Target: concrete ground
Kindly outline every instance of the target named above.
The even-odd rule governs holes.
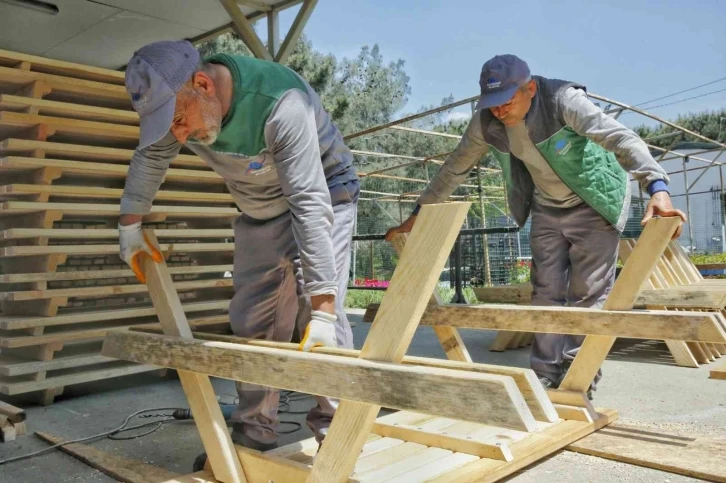
[[[726,430],[726,382],[708,379],[709,364],[698,369],[676,367],[668,357],[663,344],[641,344],[637,348],[629,341],[618,343],[603,367],[604,377],[595,396],[596,406],[618,409],[621,422],[666,431],[679,431],[694,435],[723,435]],[[100,433],[119,426],[129,414],[144,408],[167,408],[186,407],[186,401],[178,380],[172,377],[160,378],[149,373],[68,387],[51,407],[27,406],[29,434],[9,443],[0,443],[0,460],[48,447],[31,433],[38,430],[69,439]],[[630,482],[693,482],[698,480],[640,467],[569,452],[561,451],[512,476],[507,480],[516,483],[582,482],[595,483]],[[141,438],[122,441],[102,439],[89,444],[103,450],[165,468],[181,474],[191,473],[193,459],[204,450],[192,421],[166,423],[158,430]],[[40,456],[0,466],[0,483],[56,483],[60,482],[101,483],[117,481],[56,450]],[[486,350],[496,334],[489,331],[461,331],[474,361],[512,366],[528,367],[528,348],[495,353]],[[430,328],[422,327],[416,332],[409,355],[444,358],[444,354]],[[303,422],[302,429],[280,436],[280,443],[285,444],[310,437],[311,433],[304,425],[304,414],[282,414],[282,420]],[[361,311],[352,311],[351,319],[359,322],[354,329],[356,349],[361,347],[370,325],[360,322]],[[214,378],[213,383],[223,401],[232,401],[235,394],[234,383]],[[313,400],[308,398],[290,403],[291,411],[303,411],[313,405]],[[282,430],[295,430],[293,425],[283,425]],[[170,412],[159,410],[158,415]]]

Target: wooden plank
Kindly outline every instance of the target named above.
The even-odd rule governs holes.
[[[124,82],[124,73],[120,71],[108,69],[38,56],[5,50],[0,50],[0,64],[8,66],[12,66],[20,62],[29,64],[30,70],[38,72],[101,82],[123,86]]]
[[[123,189],[96,187],[60,185],[14,184],[10,185],[0,186],[0,199],[14,199],[36,195],[45,195],[56,198],[93,199],[120,199],[123,193]],[[159,190],[154,200],[163,201],[200,202],[212,204],[225,204],[230,205],[234,203],[229,193],[219,193],[184,191],[175,191]]]
[[[118,217],[120,210],[119,205],[113,204],[85,204],[63,203],[44,203],[17,201],[7,201],[0,203],[0,215],[4,216],[33,213],[47,211],[57,211],[67,215],[93,215],[97,217]],[[234,217],[239,216],[239,212],[236,208],[210,207],[168,206],[153,205],[149,214],[163,214],[169,217],[200,218]]]
[[[32,256],[58,254],[71,255],[114,255],[119,253],[119,246],[114,244],[90,245],[85,245],[81,244],[79,245],[15,246],[0,248],[0,257]],[[218,253],[234,251],[234,243],[176,243],[174,244],[164,244],[160,245],[163,253],[190,253],[213,252]]]
[[[129,164],[135,150],[117,148],[81,145],[77,144],[9,138],[0,142],[0,154],[17,156],[24,155],[31,155],[35,152],[40,151],[44,152],[46,156],[35,156],[44,157],[75,160],[80,161],[99,161],[105,163],[120,163]],[[170,163],[174,167],[198,167],[210,169],[206,162],[196,155],[180,154]]]
[[[726,465],[724,459],[726,452],[726,438],[701,436],[693,437],[615,423],[569,445],[566,449],[572,451],[691,477],[712,481],[726,482]]]
[[[14,395],[58,387],[62,387],[71,385],[116,377],[157,370],[161,368],[158,367],[133,364],[124,366],[114,365],[111,367],[91,370],[75,374],[52,377],[48,377],[41,381],[15,382],[4,382],[0,381],[0,393],[8,395]]]
[[[128,95],[124,86],[71,78],[57,75],[0,67],[0,85],[10,85],[23,86],[36,81],[42,81],[52,88],[54,92],[73,96],[78,99],[85,95],[88,101],[97,100],[112,104],[113,107],[124,108],[131,105]]]
[[[114,358],[196,372],[234,380],[291,390],[392,408],[424,412],[430,414],[527,431],[536,427],[536,423],[511,377],[470,371],[387,363],[369,360],[259,346],[197,340],[189,333],[189,339],[129,331],[108,331],[101,354]]]
[[[718,310],[726,307],[726,294],[722,288],[704,286],[700,287],[684,286],[671,287],[653,290],[644,290],[637,299],[637,305],[644,306],[665,306],[671,308],[702,308]]]
[[[710,371],[710,379],[726,380],[726,363],[722,363],[719,367],[715,368]]]
[[[0,240],[15,240],[31,238],[66,239],[78,240],[101,239],[107,239],[111,240],[118,239],[119,233],[117,229],[68,229],[52,228],[48,229],[38,228],[14,228],[0,231]],[[157,238],[234,238],[234,232],[230,229],[160,229],[156,230]]]
[[[0,274],[0,283],[17,283],[40,282],[59,281],[82,280],[104,279],[111,278],[131,278],[136,276],[130,269],[126,270],[95,270],[73,271],[42,273],[24,273]],[[233,264],[227,265],[205,265],[174,267],[170,268],[171,275],[193,275],[232,272]]]
[[[199,373],[179,370],[178,375],[185,393],[215,478],[225,483],[246,483],[245,475],[233,444],[209,377]],[[182,305],[174,288],[172,280],[164,260],[157,263],[147,256],[141,256],[142,268],[153,304],[164,332],[172,336],[179,336],[180,340],[192,338],[191,330]],[[144,235],[152,245],[158,247],[158,242],[152,230],[145,230]],[[105,351],[109,341],[109,335],[107,335],[103,345],[102,355],[108,355]]]
[[[5,402],[0,401],[0,415],[4,416],[12,423],[20,423],[26,420],[27,416],[24,410]]]
[[[403,359],[426,306],[430,300],[434,287],[469,208],[469,202],[435,205],[425,205],[421,210],[407,241],[380,308],[361,352],[361,358],[398,363]],[[311,472],[306,481],[310,483],[337,483],[346,478],[353,472],[359,453],[381,407],[343,400],[337,409],[324,444],[317,456]]]
[[[39,168],[50,167],[60,168],[64,174],[70,174],[83,177],[109,179],[107,178],[126,179],[128,169],[127,165],[81,161],[72,161],[60,159],[11,156],[0,158],[0,171],[14,172],[31,171]],[[199,184],[208,183],[223,184],[224,180],[216,173],[212,171],[171,168],[166,171],[164,181],[185,182]]]
[[[134,111],[106,108],[72,103],[52,101],[5,94],[0,94],[0,111],[26,112],[30,108],[35,108],[36,114],[57,117],[99,122],[105,122],[139,126],[139,115]]]
[[[421,320],[421,325],[448,325],[463,328],[588,335],[605,335],[645,339],[676,339],[722,343],[726,341],[726,333],[712,314],[697,312],[677,312],[660,310],[646,311],[618,311],[569,307],[543,307],[508,305],[470,305],[453,304],[427,307]]]
[[[398,425],[379,423],[374,423],[373,432],[384,437],[390,437],[431,447],[436,447],[480,457],[504,461],[511,461],[513,457],[509,448],[506,444],[489,444],[474,440],[452,436],[439,432],[421,430],[411,425]]]
[[[473,362],[457,329],[449,326],[437,326],[432,329],[449,359],[464,362]],[[407,235],[405,234],[399,234],[391,239],[391,243],[399,257],[403,251]],[[444,303],[440,295],[437,287],[435,287],[433,293],[429,302],[429,306],[436,306]]]
[[[0,348],[14,348],[34,346],[55,342],[68,342],[87,339],[95,339],[104,337],[109,330],[122,329],[127,329],[132,326],[127,323],[124,325],[115,324],[111,325],[103,324],[104,326],[87,329],[80,329],[46,333],[42,335],[26,335],[10,336],[4,335],[0,336]],[[208,323],[227,323],[229,319],[227,314],[204,317],[204,320]]]
[[[487,287],[474,287],[473,290],[479,302],[484,303],[491,303],[504,304],[508,303],[519,304],[529,304],[531,301],[532,285],[528,283],[499,286]]]
[[[141,461],[124,457],[115,453],[109,453],[93,447],[77,443],[71,443],[58,447],[59,450],[77,459],[110,477],[125,483],[148,483],[164,481],[181,476],[164,468],[147,464]],[[66,442],[61,438],[44,432],[35,432],[36,436],[51,445],[55,445]]]
[[[118,295],[144,293],[148,291],[148,287],[143,284],[127,284],[123,285],[116,285],[40,290],[18,291],[0,292],[0,301],[27,301],[59,297],[66,297],[70,298],[112,296]],[[232,287],[232,278],[224,278],[220,279],[206,279],[174,282],[174,287],[178,292],[202,289],[219,288],[228,288]]]
[[[649,277],[654,267],[667,246],[681,221],[677,216],[672,218],[655,218],[648,222],[641,235],[631,255],[622,270],[602,308],[606,310],[628,310],[632,309],[642,285]],[[616,338],[609,336],[587,335],[577,355],[560,386],[564,390],[585,392],[589,389],[594,378],[608,354]]]
[[[511,377],[517,386],[530,410],[537,421],[553,422],[558,420],[557,412],[553,406],[545,390],[532,370],[513,367],[483,364],[409,356],[405,356],[401,363],[410,365],[484,373]],[[250,339],[221,334],[212,334],[192,331],[195,339],[255,345],[296,351],[299,346],[294,343],[284,343],[272,341]],[[360,351],[347,349],[318,347],[313,349],[313,352],[343,357],[360,357]],[[148,325],[143,327],[133,326],[130,330],[153,333],[161,333],[157,325]]]
[[[7,355],[0,356],[0,375],[7,377],[12,377],[56,370],[67,369],[104,363],[105,362],[112,362],[114,359],[97,354],[100,347],[95,352],[91,352],[84,354],[58,357],[55,354],[52,359],[48,361],[33,361]]]
[[[486,459],[481,459],[468,464],[458,469],[427,481],[431,483],[459,483],[463,481],[475,481],[479,483],[489,483],[497,481],[545,457],[614,421],[617,417],[617,413],[612,410],[602,410],[599,417],[592,423],[586,423],[578,421],[564,421],[555,424],[539,432],[531,434],[526,438],[509,445],[515,459],[510,462],[505,462]]]
[[[90,323],[155,316],[157,311],[152,307],[142,307],[138,308],[73,312],[56,316],[52,318],[42,317],[20,317],[0,315],[0,330],[11,330],[30,329],[38,327],[47,327],[74,324]],[[185,304],[181,307],[187,313],[216,310],[228,310],[229,300],[215,300]]]

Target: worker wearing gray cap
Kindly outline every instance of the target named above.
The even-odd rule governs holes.
[[[585,87],[577,83],[531,75],[527,63],[513,55],[498,55],[484,63],[480,78],[481,95],[475,112],[459,144],[420,196],[412,215],[400,226],[388,230],[387,240],[395,233],[411,231],[421,205],[445,201],[487,153],[491,152],[501,166],[510,210],[517,224],[522,228],[531,214],[530,244],[532,255],[532,305],[588,307],[601,307],[614,283],[619,239],[628,218],[631,194],[628,171],[651,197],[642,224],[655,215],[686,217],[681,211],[673,209],[667,186],[668,176],[650,154],[646,145],[634,132],[606,114],[588,99]],[[581,346],[584,336],[536,333],[531,352],[531,366],[547,389],[558,387]],[[591,385],[589,396],[601,377],[600,370]]]
[[[222,177],[241,214],[234,221],[235,244],[233,282],[235,292],[229,307],[231,326],[236,336],[290,342],[297,319],[302,325],[300,350],[310,350],[313,346],[353,347],[352,332],[343,307],[348,278],[351,242],[359,190],[358,179],[352,164],[353,157],[316,93],[303,78],[282,65],[245,56],[218,54],[204,59],[188,41],[166,41],[149,44],[135,52],[127,67],[125,82],[133,107],[140,115],[140,141],[130,163],[120,207],[122,213],[119,221],[121,257],[130,265],[141,282],[145,282],[137,257],[146,253],[159,262],[162,256],[145,241],[141,229],[141,217],[148,213],[168,167],[185,144]],[[277,447],[279,390],[238,382],[239,405],[233,415],[232,439],[239,444],[263,451]],[[318,405],[308,413],[307,424],[320,443],[324,439],[338,401],[317,396]]]

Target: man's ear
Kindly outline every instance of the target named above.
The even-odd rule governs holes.
[[[535,96],[537,90],[537,86],[535,80],[531,79],[528,83],[528,91],[531,99]]]
[[[216,87],[212,78],[206,73],[202,71],[194,73],[193,80],[193,88],[198,91],[202,94],[206,96],[214,96],[216,91]]]

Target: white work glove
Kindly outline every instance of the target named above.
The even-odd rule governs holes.
[[[118,225],[119,232],[120,256],[132,269],[140,283],[146,283],[146,278],[141,267],[140,256],[147,253],[155,262],[160,263],[164,259],[163,255],[157,248],[152,245],[141,230],[141,221],[130,225]]]
[[[335,327],[336,315],[317,310],[312,310],[311,319],[305,330],[304,336],[299,346],[300,350],[309,351],[313,348],[318,346],[331,347],[337,347],[337,343]]]

